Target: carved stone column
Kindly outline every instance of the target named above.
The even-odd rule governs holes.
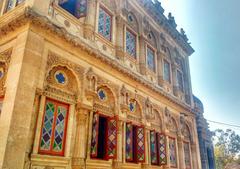
[[[116,57],[121,60],[125,59],[124,58],[124,42],[125,42],[123,27],[124,29],[124,25],[123,18],[120,16],[122,15],[118,15],[116,18],[116,36],[117,34],[116,41]]]
[[[87,134],[86,130],[87,116],[89,110],[85,109],[77,109],[76,116],[76,127],[75,142],[74,151],[73,149],[72,167],[74,169],[81,169],[85,168],[85,164],[84,160],[86,157],[86,147],[85,147],[87,140]]]
[[[170,169],[171,168],[170,165],[170,156],[169,143],[169,139],[168,134],[169,136],[169,131],[167,130],[165,130],[166,140],[166,151],[167,161],[167,165],[163,166],[163,169]]]
[[[163,59],[162,58],[163,54],[160,52],[158,52],[157,57],[157,64],[158,62],[157,66],[158,65],[157,69],[158,77],[158,85],[162,87],[164,82],[163,77]]]
[[[196,157],[196,153],[195,152],[196,146],[197,145],[193,144],[192,143],[191,148],[192,162],[192,168],[196,168],[197,169],[196,166],[197,168],[196,162],[197,164]]]
[[[94,38],[94,28],[96,17],[95,19],[96,13],[95,15],[96,11],[96,0],[88,0],[87,17],[86,15],[84,26],[84,38],[91,40],[95,39]]]
[[[116,169],[121,168],[121,167],[123,160],[123,136],[122,132],[123,134],[124,122],[120,120],[118,122],[117,140],[117,158],[118,159],[114,160],[114,168]]]
[[[183,139],[183,138],[180,134],[177,139],[178,147],[178,157],[179,161],[178,159],[179,163],[179,169],[185,169],[185,165],[184,154]]]
[[[150,146],[149,148],[150,142],[150,130],[145,128],[145,163],[142,165],[142,169],[148,169],[151,162],[150,161],[150,149],[149,151]]]
[[[87,138],[88,138],[87,143],[87,159],[90,159],[91,149],[91,145],[92,131],[92,127],[93,115],[93,111],[90,111],[90,113],[88,113],[88,120],[89,118],[88,123],[88,130],[86,131],[88,131],[87,135],[88,133]]]
[[[139,60],[140,72],[142,75],[146,75],[146,52],[145,39],[142,34],[139,38],[139,45],[140,43],[139,48]]]

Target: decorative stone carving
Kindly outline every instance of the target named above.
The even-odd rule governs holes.
[[[145,115],[147,120],[153,119],[154,118],[152,106],[151,102],[150,101],[148,97],[145,102]]]
[[[189,40],[184,30],[183,29],[182,27],[180,30],[180,32],[183,38],[187,43]]]
[[[51,52],[49,52],[47,64],[46,69],[47,70],[45,76],[46,80],[44,84],[44,94],[49,96],[51,97],[58,98],[60,101],[75,102],[80,98],[80,91],[82,84],[81,84],[83,80],[83,69],[76,65],[71,62],[64,59]],[[59,79],[57,79],[57,72],[61,72]]]
[[[9,66],[12,52],[12,50],[10,49],[5,51],[1,53],[0,54],[0,96],[3,96],[5,93],[5,83],[6,79]]]
[[[166,127],[169,131],[173,133],[177,133],[178,132],[177,128],[177,124],[174,118],[171,114],[167,107],[165,109],[165,121]]]
[[[177,25],[175,21],[175,19],[172,15],[172,13],[169,13],[168,16],[168,21],[171,26],[175,28],[177,27]]]
[[[97,75],[93,72],[92,68],[89,68],[89,69],[86,74],[86,76],[88,83],[88,90],[93,91],[91,92],[96,92],[97,84],[97,79],[98,81]]]

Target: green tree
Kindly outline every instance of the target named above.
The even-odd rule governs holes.
[[[235,163],[239,163],[240,165],[240,136],[230,129],[228,129],[225,131],[218,129],[219,130],[215,130],[213,140],[214,138],[215,148],[215,157],[216,165],[217,169],[223,169],[227,166],[226,165],[234,162]]]

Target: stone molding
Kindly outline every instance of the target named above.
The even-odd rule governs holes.
[[[178,105],[185,109],[187,111],[194,113],[190,105],[188,105],[177,98],[168,93],[165,92],[161,87],[151,83],[150,81],[144,78],[138,73],[133,72],[128,69],[130,68],[128,68],[115,59],[109,58],[110,57],[104,55],[100,50],[91,45],[91,46],[84,40],[80,37],[76,37],[70,34],[63,28],[59,27],[53,23],[46,17],[39,15],[37,12],[30,8],[26,8],[22,13],[19,13],[18,17],[14,17],[13,19],[9,19],[9,22],[8,22],[4,24],[0,24],[0,36],[3,36],[10,32],[15,30],[16,28],[24,25],[28,23],[38,26],[50,32],[51,32],[64,39],[68,42],[72,44],[73,46],[81,48],[81,49],[86,51],[88,54],[97,58],[116,69],[120,72],[135,80],[145,86],[149,88],[153,91],[165,97],[169,101]]]

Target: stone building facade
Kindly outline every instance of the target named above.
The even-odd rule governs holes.
[[[0,168],[7,169],[153,169],[158,168],[201,169],[201,164],[198,137],[191,84],[189,65],[189,56],[194,52],[183,30],[177,32],[175,20],[170,13],[167,19],[163,14],[164,11],[158,1],[141,0],[0,0],[0,102],[1,106],[0,123]]]
[[[197,120],[197,128],[199,141],[200,153],[201,157],[202,169],[213,169],[217,168],[215,167],[214,148],[212,138],[213,133],[209,130],[207,121],[206,120],[204,117],[203,112],[204,114],[204,107],[202,103],[198,98],[194,96],[195,111]]]

